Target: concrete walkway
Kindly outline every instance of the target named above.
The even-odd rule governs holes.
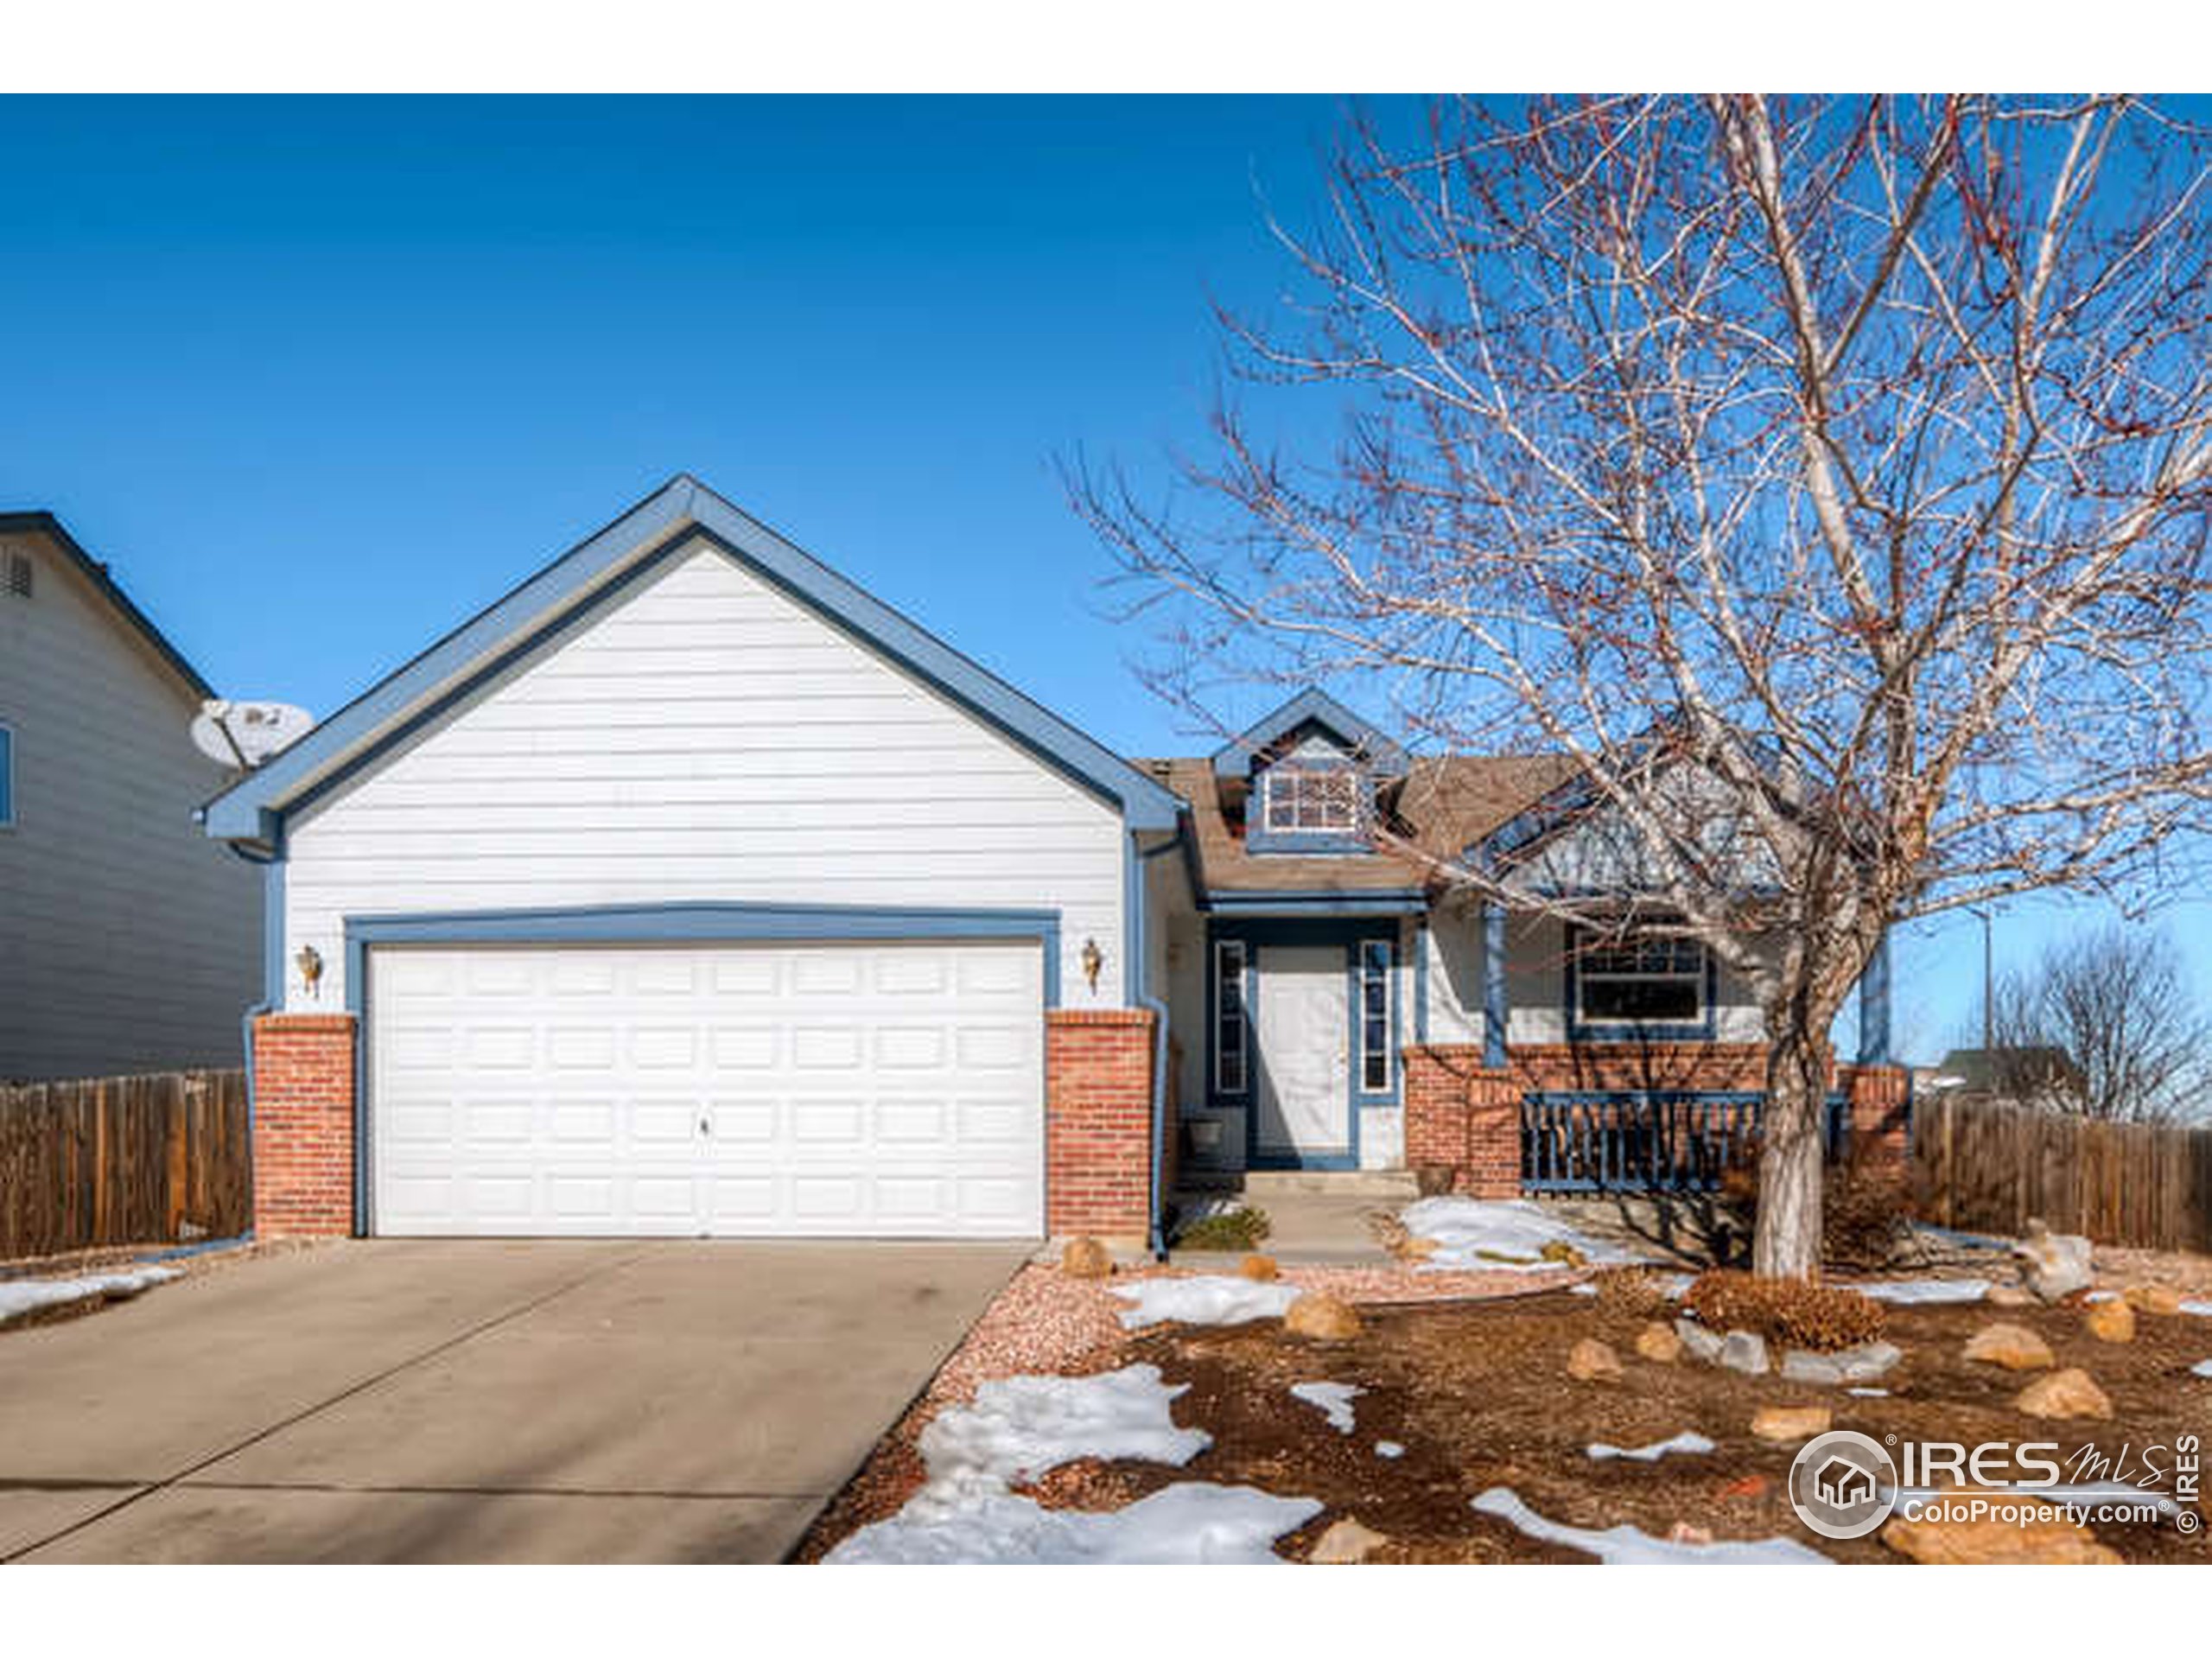
[[[705,1242],[373,1241],[253,1260],[199,1274],[86,1319],[0,1334],[0,1559],[36,1561],[776,1561],[785,1555],[1028,1254],[1025,1246]]]

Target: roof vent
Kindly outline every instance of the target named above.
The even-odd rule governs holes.
[[[24,599],[32,598],[34,583],[33,563],[28,554],[14,552],[8,556],[7,579],[7,591],[13,596]]]

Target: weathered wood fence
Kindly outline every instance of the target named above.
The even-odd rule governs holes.
[[[1912,1150],[1915,1200],[1923,1218],[1941,1225],[2015,1235],[2038,1217],[2056,1230],[2079,1233],[2106,1244],[2212,1252],[2212,1129],[2111,1123],[1990,1103],[1948,1101],[1939,1096],[1916,1103]]]
[[[232,1069],[0,1086],[0,1259],[113,1245],[175,1240],[186,1236],[227,1237],[244,1232],[251,1224],[250,1138],[245,1074]]]

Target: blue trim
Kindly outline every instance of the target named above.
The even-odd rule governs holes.
[[[1484,905],[1484,1047],[1485,1069],[1503,1070],[1507,1064],[1510,1013],[1507,914],[1503,906],[1492,900]]]
[[[1400,777],[1408,769],[1405,750],[1388,735],[1314,687],[1300,692],[1216,751],[1211,761],[1217,778],[1236,778],[1249,772],[1253,761],[1278,741],[1307,724],[1319,726],[1357,755],[1372,774]]]
[[[1285,918],[1375,918],[1426,914],[1429,906],[1426,894],[1420,889],[1378,889],[1370,893],[1339,890],[1316,891],[1215,890],[1208,895],[1211,912],[1224,918],[1276,917]]]
[[[1891,933],[1885,929],[1876,944],[1863,971],[1859,988],[1859,1064],[1863,1066],[1888,1065],[1891,1054]]]
[[[1716,1037],[1717,992],[1717,960],[1710,947],[1700,943],[1704,959],[1703,1017],[1699,1022],[1670,1024],[1647,1022],[1581,1023],[1579,1017],[1577,934],[1588,931],[1571,923],[1566,925],[1563,1005],[1569,1042],[1711,1041]]]
[[[541,641],[568,612],[638,560],[650,560],[700,538],[958,702],[1013,741],[1120,809],[1131,830],[1173,830],[1182,804],[1172,791],[687,476],[680,475],[323,722],[308,735],[202,809],[208,835],[235,840],[264,836],[264,812],[288,810],[331,769],[366,760],[354,752],[365,744],[381,751],[396,721],[412,731],[481,683],[486,656],[513,662],[516,640]]]
[[[1429,976],[1428,955],[1431,940],[1429,919],[1424,915],[1416,920],[1414,930],[1414,1028],[1416,1044],[1426,1045],[1428,1040],[1429,1025]]]
[[[1172,1130],[1166,1120],[1169,1011],[1165,1002],[1143,989],[1147,921],[1144,867],[1153,858],[1173,850],[1177,842],[1166,842],[1149,849],[1139,849],[1134,831],[1128,838],[1128,879],[1132,904],[1124,928],[1124,950],[1134,967],[1130,1002],[1154,1014],[1149,1109],[1150,1133],[1148,1186],[1147,1248],[1158,1261],[1167,1257],[1164,1180],[1165,1136]],[[1179,821],[1178,841],[1182,837]]]
[[[263,993],[260,1000],[245,1010],[240,1020],[246,1103],[249,1181],[251,1188],[253,1130],[257,1108],[257,1070],[254,1026],[260,1017],[283,1009],[285,994],[284,947],[286,940],[285,917],[286,868],[283,847],[280,839],[267,855],[258,859],[263,868]],[[254,1230],[250,1220],[246,1236],[251,1236]],[[359,1069],[357,1060],[357,1087]]]

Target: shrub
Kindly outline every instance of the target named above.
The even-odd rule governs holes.
[[[1872,1168],[1858,1160],[1850,1160],[1827,1170],[1823,1194],[1823,1259],[1833,1266],[1867,1269],[1880,1268],[1897,1255],[1901,1238],[1910,1236],[1910,1186],[1904,1171]]]
[[[1182,1249],[1206,1251],[1248,1251],[1255,1248],[1268,1235],[1271,1226],[1265,1211],[1247,1205],[1204,1216],[1181,1227],[1174,1242]]]
[[[1662,1274],[1641,1266],[1603,1268],[1592,1275],[1591,1281],[1595,1287],[1601,1304],[1637,1316],[1650,1318],[1671,1317],[1672,1306]]]
[[[1845,1350],[1881,1338],[1885,1324],[1882,1306],[1856,1291],[1793,1280],[1765,1277],[1723,1268],[1705,1273],[1694,1281],[1683,1298],[1684,1307],[1710,1331],[1749,1331],[1782,1345],[1821,1351]]]

